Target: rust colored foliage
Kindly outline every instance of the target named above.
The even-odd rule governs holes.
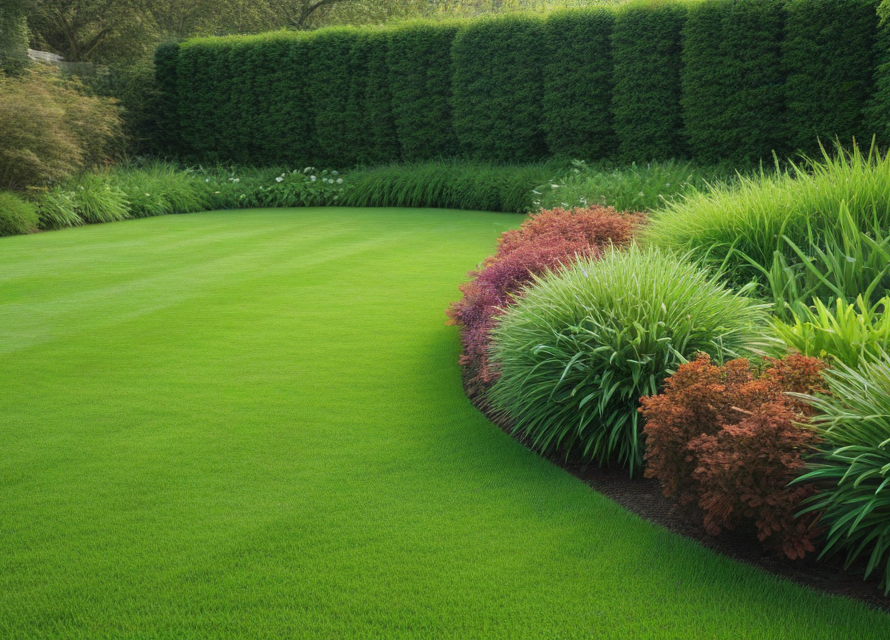
[[[593,206],[586,208],[544,210],[530,217],[518,229],[505,232],[500,239],[497,253],[484,261],[480,269],[470,272],[471,281],[460,287],[464,297],[449,309],[450,322],[461,327],[463,351],[460,361],[465,370],[468,389],[471,393],[478,393],[495,381],[497,375],[488,364],[489,333],[496,319],[535,277],[551,270],[557,270],[580,256],[598,256],[610,243],[619,246],[629,244],[635,230],[644,221],[641,214],[620,213],[611,207]]]
[[[745,523],[754,523],[762,544],[795,560],[815,550],[812,541],[817,533],[818,513],[795,518],[802,501],[816,492],[812,484],[787,486],[804,472],[803,454],[819,442],[816,433],[798,425],[806,422],[812,410],[785,393],[825,393],[821,373],[825,365],[818,359],[795,355],[779,360],[769,360],[763,370],[754,370],[746,359],[732,360],[721,367],[713,364],[707,355],[700,355],[696,360],[680,367],[675,375],[666,380],[664,393],[642,399],[641,411],[646,419],[646,476],[659,479],[666,496],[701,508],[704,527],[712,536]]]

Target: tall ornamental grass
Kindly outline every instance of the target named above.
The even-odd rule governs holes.
[[[709,192],[693,192],[655,213],[645,234],[647,243],[687,253],[712,265],[723,267],[737,285],[756,280],[780,303],[809,296],[854,298],[867,292],[869,284],[885,276],[881,267],[889,255],[887,233],[890,228],[890,155],[880,153],[873,145],[866,154],[855,144],[849,151],[840,150],[833,155],[823,151],[823,161],[805,160],[773,173],[762,172],[751,176],[739,176],[734,185],[717,187]],[[798,276],[811,278],[804,291],[793,292]],[[886,283],[881,282],[868,293],[881,297]]]
[[[822,491],[810,499],[803,513],[823,511],[822,523],[827,529],[825,546],[822,555],[845,554],[847,568],[862,560],[866,578],[873,574],[881,576],[885,594],[890,593],[890,473],[890,358],[886,353],[874,362],[863,362],[856,369],[839,363],[835,369],[827,371],[825,376],[831,395],[808,398],[810,403],[822,414],[812,421],[828,443],[812,462],[809,473],[800,478],[799,482],[816,483]]]
[[[123,168],[113,171],[109,177],[109,182],[123,192],[127,197],[130,215],[137,218],[179,213],[187,213],[205,210],[207,206],[207,199],[201,187],[190,172],[178,170],[173,164],[157,161],[138,168]]]
[[[501,376],[489,392],[492,405],[512,420],[516,431],[526,434],[533,446],[542,450],[561,450],[601,462],[617,461],[634,473],[642,464],[643,450],[638,410],[640,397],[658,394],[667,375],[699,352],[710,354],[717,362],[758,352],[764,347],[765,306],[730,290],[708,273],[681,258],[656,248],[641,249],[634,246],[625,251],[609,250],[599,259],[584,258],[557,274],[549,273],[525,290],[522,298],[501,316],[492,331],[491,361]]]

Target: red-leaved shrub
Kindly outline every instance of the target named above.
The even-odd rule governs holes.
[[[470,273],[471,281],[460,287],[464,297],[449,309],[450,322],[461,326],[463,349],[461,360],[470,394],[479,393],[497,378],[488,363],[489,332],[495,320],[533,278],[550,270],[557,270],[579,257],[598,256],[609,243],[619,246],[629,243],[635,230],[643,220],[642,214],[620,213],[609,207],[593,206],[585,209],[577,208],[573,210],[556,209],[543,211],[530,217],[518,229],[505,232],[500,239],[497,253],[484,261],[480,269]]]
[[[803,473],[802,454],[818,443],[818,435],[802,426],[811,414],[809,407],[788,396],[787,392],[820,393],[825,391],[820,373],[825,365],[818,359],[795,355],[779,360],[769,360],[764,370],[755,371],[747,360],[733,360],[720,367],[711,363],[708,355],[700,355],[696,360],[680,367],[675,375],[666,380],[664,393],[642,399],[641,411],[646,419],[646,476],[659,479],[665,495],[683,504],[696,504],[701,510],[705,529],[713,535],[747,522],[756,525],[759,540],[767,547],[781,552],[793,559],[815,550],[812,541],[817,533],[818,513],[796,518],[801,502],[816,491],[812,484],[788,485]]]

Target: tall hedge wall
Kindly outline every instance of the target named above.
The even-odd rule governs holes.
[[[542,97],[543,123],[547,144],[551,153],[582,158],[604,158],[614,154],[617,146],[611,107],[614,84],[611,38],[615,20],[613,12],[606,9],[558,12],[550,15],[545,22],[546,56],[544,67],[544,84]]]
[[[787,77],[785,87],[787,95],[787,130],[792,147],[811,153],[818,151],[817,137],[828,143],[834,135],[846,142],[869,135],[864,125],[863,107],[874,90],[874,51],[878,24],[876,0],[792,0],[788,3],[784,55]]]
[[[681,157],[688,153],[683,132],[683,119],[681,103],[681,79],[682,58],[681,36],[686,16],[685,4],[661,4],[653,6],[630,5],[617,13],[612,44],[613,45],[615,86],[612,99],[616,135],[619,141],[618,156],[626,161]]]
[[[683,36],[682,106],[686,135],[693,155],[706,162],[728,159],[740,162],[768,157],[773,150],[784,154],[787,144],[784,131],[785,96],[781,46],[784,22],[782,4],[777,0],[712,0],[690,6]]]
[[[631,161],[687,157],[706,162],[729,160],[743,162],[817,149],[817,138],[866,139],[877,133],[881,142],[890,142],[890,25],[878,28],[874,0],[684,0],[556,12],[549,15],[517,15],[444,23],[412,22],[392,28],[332,28],[309,33],[198,39],[157,49],[158,149],[193,159],[343,168],[361,164],[460,156],[489,161],[524,162],[552,155]]]
[[[451,100],[452,96],[451,80],[453,75],[451,48],[459,27],[457,23],[432,23],[418,22],[400,26],[390,32],[387,62],[389,68],[394,122],[403,157],[407,160],[421,160],[455,156],[458,152],[458,142],[453,125]]]
[[[484,18],[471,23],[459,30],[452,46],[453,78],[453,122],[462,151],[471,158],[519,162],[536,160],[548,154],[542,126],[542,109],[544,50],[544,22],[536,17],[512,15],[496,18]]]

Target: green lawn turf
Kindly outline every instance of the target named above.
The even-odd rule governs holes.
[[[497,234],[521,221],[517,216],[456,211],[369,209],[309,209],[223,212],[154,218],[0,240],[0,635],[5,638],[584,638],[888,638],[890,617],[851,601],[819,595],[721,557],[636,518],[514,442],[474,410],[463,395],[459,379],[457,330],[445,325],[445,309],[468,270],[494,249]]]

